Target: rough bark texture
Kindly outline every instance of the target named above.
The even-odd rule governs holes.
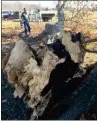
[[[55,38],[51,39],[51,41],[53,40],[52,44],[41,47],[39,43],[41,41],[45,43],[49,40],[52,35],[48,32],[50,31],[46,29],[39,36],[34,38],[29,38],[31,39],[22,41],[24,40],[17,41],[10,55],[9,59],[5,68],[6,73],[7,71],[8,80],[15,88],[14,97],[19,96],[20,98],[24,95],[24,100],[28,107],[32,108],[32,112],[31,119],[52,119],[56,117],[57,111],[58,111],[62,112],[57,108],[60,107],[62,108],[63,106],[65,109],[68,104],[69,100],[67,96],[71,94],[80,84],[84,78],[87,74],[87,70],[84,70],[86,69],[80,67],[80,63],[83,61],[84,55],[84,51],[82,51],[83,42],[82,42],[81,38],[81,34],[72,35],[71,33],[67,32],[62,33],[62,35],[58,36],[58,32],[51,33],[55,34]],[[54,109],[56,109],[56,114],[50,116],[50,113],[46,113],[49,111],[49,112],[53,112]]]
[[[58,118],[61,120],[73,120],[75,119],[80,115],[87,112],[89,109],[93,108],[94,105],[96,108],[97,104],[97,88],[96,90],[97,84],[97,62],[96,65],[92,71],[91,72],[89,76],[87,78],[86,76],[86,81],[88,81],[72,94],[71,105],[67,111]]]

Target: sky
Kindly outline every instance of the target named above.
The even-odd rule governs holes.
[[[21,2],[29,4],[40,4],[42,7],[55,8],[55,7],[57,3],[58,2],[54,0],[52,1],[19,1]],[[89,1],[85,4],[90,4],[94,2],[94,4],[96,4],[97,6],[97,1],[93,2],[95,1]],[[16,1],[5,1],[8,2],[18,2]],[[75,6],[74,4],[73,6]]]
[[[41,6],[50,8],[54,8],[57,1],[19,1],[21,2],[29,4],[41,4]],[[17,1],[15,1],[5,1],[8,2],[12,2],[10,3],[15,2]]]

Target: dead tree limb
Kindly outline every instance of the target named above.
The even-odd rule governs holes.
[[[97,42],[97,38],[93,38],[95,39],[90,39],[84,42],[86,43]]]

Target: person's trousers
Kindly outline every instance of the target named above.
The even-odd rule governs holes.
[[[27,34],[27,32],[30,32],[30,28],[29,21],[24,21],[24,24],[25,34]]]

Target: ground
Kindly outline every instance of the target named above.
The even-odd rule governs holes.
[[[29,113],[30,109],[29,111],[23,102],[22,99],[16,98],[15,99],[13,95],[14,89],[13,87],[12,89],[12,87],[7,81],[5,77],[5,75],[2,71],[2,75],[1,86],[2,87],[1,90],[2,95],[1,98],[1,102],[2,104],[1,109],[2,107],[1,112],[2,113],[1,118],[3,120],[16,120],[14,119],[19,120],[27,120],[31,117],[29,117],[30,111]]]

